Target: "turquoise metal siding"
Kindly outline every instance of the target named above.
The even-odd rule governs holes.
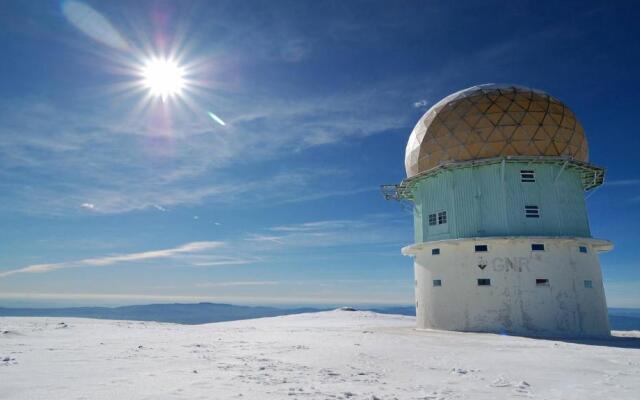
[[[413,190],[415,202],[415,238],[417,243],[429,241],[456,238],[492,236],[567,236],[591,237],[580,174],[577,170],[563,169],[561,165],[528,163],[505,163],[444,170],[417,183]],[[447,211],[448,223],[443,225],[428,226],[428,215],[440,211]],[[525,205],[538,205],[541,218],[525,218]],[[536,182],[530,183],[521,182],[520,170],[535,170]]]

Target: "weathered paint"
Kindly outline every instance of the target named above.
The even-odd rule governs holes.
[[[415,233],[415,243],[470,237],[517,236],[564,236],[591,237],[580,172],[576,170],[563,168],[562,164],[550,164],[530,162],[511,163],[472,166],[453,169],[446,169],[417,183],[413,188]],[[428,215],[447,210],[448,224],[429,226]],[[525,218],[524,205],[538,205],[541,218]],[[536,181],[532,183],[521,182],[521,170],[535,170]]]
[[[403,249],[403,254],[415,256],[416,302],[417,327],[424,328],[465,331],[505,332],[532,335],[593,336],[606,336],[610,334],[601,271],[596,252],[610,250],[610,243],[586,238],[512,237],[508,238],[485,238],[446,240],[413,245]],[[488,251],[480,253],[474,252],[477,244],[488,245]],[[491,286],[478,286],[477,281],[482,278],[491,280]],[[545,251],[532,251],[531,247],[533,243],[544,245]],[[548,279],[548,285],[536,286],[536,279]],[[433,279],[441,280],[442,285],[438,287],[433,286]],[[592,281],[593,287],[585,287],[584,280]],[[578,246],[585,246],[588,253],[581,253]],[[431,255],[434,248],[439,248],[439,255]]]

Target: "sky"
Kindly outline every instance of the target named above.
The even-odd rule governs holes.
[[[613,241],[616,250],[600,256],[609,307],[640,307],[640,181],[638,124],[640,8],[637,2],[451,1],[158,1],[34,1],[4,1],[0,3],[0,306],[103,305],[207,301],[252,305],[413,304],[413,260],[400,254],[400,248],[413,242],[411,207],[382,198],[378,185],[400,182],[404,177],[404,148],[414,124],[429,107],[448,94],[473,85],[492,82],[520,84],[549,92],[570,106],[584,126],[589,141],[591,162],[607,168],[606,184],[586,196],[593,236]],[[141,75],[150,60],[169,59],[181,68],[185,89],[176,96],[152,96]]]

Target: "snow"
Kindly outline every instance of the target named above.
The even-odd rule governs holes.
[[[5,399],[393,399],[501,399],[507,398],[572,399],[638,399],[640,394],[640,332],[625,332],[616,340],[585,343],[484,334],[437,331],[415,331],[415,318],[358,311],[335,310],[326,312],[201,325],[185,325],[145,322],[23,317],[0,317],[0,398]]]

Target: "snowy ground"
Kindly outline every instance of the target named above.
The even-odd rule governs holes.
[[[624,334],[629,337],[589,345],[560,341],[482,334],[413,330],[414,318],[408,317],[336,310],[327,312],[193,326],[142,322],[26,317],[0,318],[0,398],[5,399],[385,399],[492,399],[515,398],[560,399],[640,399],[640,338],[640,332]]]

